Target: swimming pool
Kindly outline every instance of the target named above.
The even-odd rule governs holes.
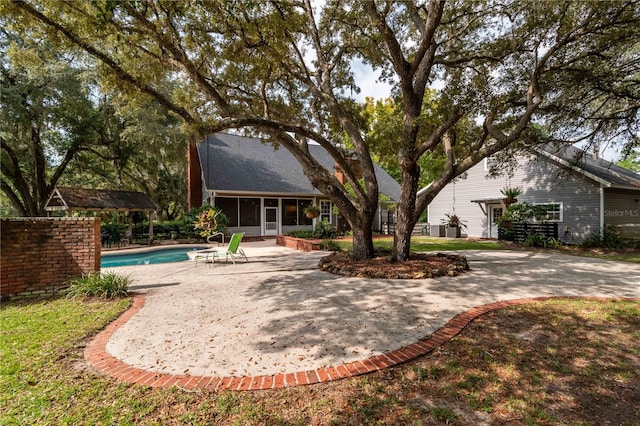
[[[184,261],[189,259],[187,253],[193,251],[206,249],[209,247],[203,246],[198,247],[194,246],[175,248],[176,247],[167,248],[159,248],[146,251],[141,251],[133,253],[112,253],[101,255],[101,268],[137,265],[155,264],[162,263],[177,262]]]

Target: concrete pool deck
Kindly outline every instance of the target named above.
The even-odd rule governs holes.
[[[251,262],[235,264],[207,264],[187,262],[112,268],[117,272],[130,275],[134,281],[130,289],[143,295],[137,298],[134,307],[91,342],[86,351],[86,359],[100,371],[125,381],[154,386],[178,385],[190,388],[225,389],[261,389],[311,383],[356,375],[394,365],[425,353],[460,331],[469,321],[484,312],[541,297],[572,296],[640,298],[640,265],[636,264],[545,253],[513,251],[466,251],[472,270],[460,276],[421,280],[398,280],[347,278],[320,271],[316,265],[325,252],[304,253],[278,246],[269,241],[242,244]]]

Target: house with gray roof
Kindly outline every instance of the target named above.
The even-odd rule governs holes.
[[[229,219],[229,232],[244,232],[249,236],[268,236],[288,233],[294,230],[312,229],[317,221],[326,220],[334,226],[337,220],[331,201],[311,185],[298,162],[289,151],[282,147],[276,147],[257,138],[218,133],[208,136],[191,148],[189,152],[189,205],[195,207],[207,203],[221,208]],[[399,199],[400,185],[379,166],[375,164],[375,169],[380,191],[394,201]],[[317,161],[329,170],[335,170],[335,161],[322,146],[309,144],[309,150]],[[303,209],[312,204],[320,207],[320,216],[314,219],[306,218]],[[386,212],[380,211],[374,224],[374,230],[380,230],[391,216]]]
[[[558,223],[558,239],[566,243],[579,243],[594,232],[600,232],[608,225],[616,226],[627,236],[640,238],[640,175],[573,147],[556,147],[548,146],[517,158],[517,167],[514,174],[492,177],[489,172],[492,157],[487,158],[469,170],[463,178],[459,178],[445,187],[428,206],[428,215],[430,224],[440,224],[448,214],[456,213],[466,224],[466,235],[470,237],[498,238],[496,220],[507,211],[501,189],[508,187],[522,189],[517,201],[546,206],[547,210],[546,221]]]

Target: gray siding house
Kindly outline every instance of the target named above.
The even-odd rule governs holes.
[[[559,239],[566,243],[578,243],[591,234],[600,231],[607,225],[618,226],[625,235],[640,239],[640,175],[593,156],[573,147],[539,149],[536,154],[518,158],[518,167],[513,175],[493,178],[488,175],[491,158],[486,159],[469,170],[464,178],[459,178],[445,187],[431,203],[428,208],[429,223],[440,224],[447,214],[455,213],[466,223],[467,229],[462,233],[470,237],[498,238],[498,231],[495,220],[506,211],[501,190],[506,187],[519,187],[522,191],[517,201],[545,205],[549,210],[549,222],[557,222]]]
[[[189,203],[192,208],[205,203],[220,207],[229,219],[229,232],[245,232],[247,236],[273,236],[297,230],[311,229],[318,221],[326,219],[335,226],[337,219],[331,201],[312,186],[296,159],[284,147],[276,148],[260,139],[220,133],[205,138],[189,151]],[[375,165],[380,192],[386,194],[393,202],[399,198],[400,185],[380,167]],[[310,152],[326,169],[335,170],[335,161],[320,145],[309,145]],[[319,206],[321,213],[317,219],[308,219],[302,211],[311,204]],[[382,228],[383,214],[379,212],[374,223],[374,231]]]

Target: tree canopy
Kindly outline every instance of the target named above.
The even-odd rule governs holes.
[[[2,188],[20,215],[36,216],[44,214],[44,205],[52,190],[66,169],[78,153],[99,144],[103,134],[99,129],[101,110],[92,103],[82,68],[70,66],[72,59],[56,54],[49,44],[20,38],[2,29],[0,52],[2,52],[0,83],[2,87],[2,96],[0,102],[0,120],[3,124],[0,134],[2,146],[1,156]]]
[[[640,174],[640,148],[630,151],[626,157],[616,162],[616,164],[627,169],[635,172]]]
[[[0,120],[2,190],[19,216],[42,216],[47,199],[56,185],[87,186],[98,188],[139,189],[151,196],[167,216],[181,212],[186,202],[186,162],[185,157],[186,141],[180,130],[180,121],[158,106],[155,100],[118,97],[117,93],[102,91],[91,60],[81,51],[72,52],[42,40],[33,32],[16,32],[5,26],[1,31],[0,38],[2,95],[0,99]]]
[[[371,226],[379,198],[372,160],[373,148],[382,142],[352,95],[362,90],[352,68],[356,61],[371,65],[394,87],[393,97],[402,118],[388,150],[394,151],[402,185],[393,255],[400,260],[408,259],[411,230],[424,208],[446,184],[486,157],[522,140],[536,143],[535,132],[529,132],[532,121],[543,125],[553,137],[566,141],[612,138],[621,143],[637,141],[639,96],[639,6],[637,1],[584,2],[566,1],[547,2],[442,0],[345,2],[330,0],[315,5],[311,0],[254,2],[201,1],[18,1],[2,0],[3,9],[23,25],[46,29],[54,41],[75,45],[100,61],[112,84],[127,92],[142,92],[182,119],[196,136],[231,129],[244,129],[288,149],[301,164],[312,184],[333,200],[354,231],[354,257],[365,258],[373,255]],[[309,140],[324,146],[344,172],[352,193],[308,153]],[[440,156],[442,163],[428,188],[418,194],[421,159]],[[431,105],[425,105],[425,95],[432,89]]]

